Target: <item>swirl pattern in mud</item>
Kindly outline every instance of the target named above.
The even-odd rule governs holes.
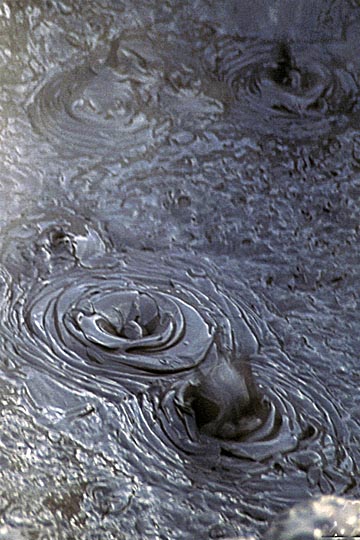
[[[205,67],[215,77],[226,84],[229,92],[229,101],[228,114],[235,122],[239,122],[245,128],[252,129],[255,124],[257,132],[301,139],[343,129],[349,125],[350,119],[358,109],[359,86],[354,66],[346,62],[339,51],[335,52],[330,45],[311,43],[274,42],[250,40],[238,40],[228,37],[222,37],[209,46],[205,52]]]
[[[160,279],[155,282],[147,283],[146,276],[128,275],[125,269],[123,274],[121,268],[88,272],[78,269],[65,276],[54,276],[55,280],[34,290],[24,310],[24,316],[29,334],[41,346],[47,346],[50,338],[55,358],[44,358],[45,363],[56,365],[60,360],[65,371],[72,369],[81,378],[85,372],[93,390],[103,392],[107,385],[97,388],[99,377],[115,381],[128,388],[134,389],[150,375],[160,374],[165,375],[187,370],[201,363],[208,354],[213,342],[212,319],[199,311],[199,303],[193,295],[182,291],[173,292],[169,281]]]
[[[23,258],[32,261],[37,278],[33,284],[26,274],[13,285],[10,304],[1,317],[4,334],[16,342],[17,360],[22,359],[29,368],[39,369],[75,388],[83,388],[117,401],[129,393],[143,396],[142,400],[155,400],[163,411],[168,410],[170,437],[177,447],[171,426],[180,419],[182,432],[221,440],[223,448],[228,439],[234,441],[233,455],[240,457],[248,454],[247,450],[238,448],[239,442],[272,440],[260,446],[257,457],[262,459],[278,448],[284,451],[293,447],[296,430],[291,434],[286,418],[281,418],[276,402],[270,403],[259,395],[251,373],[249,358],[258,352],[262,326],[249,308],[239,300],[230,299],[210,276],[214,271],[211,263],[191,268],[190,262],[177,257],[172,261],[166,258],[155,260],[148,255],[129,255],[106,257],[103,252],[96,258],[82,260],[74,250],[69,253],[75,259],[73,267],[58,262],[58,244],[50,241],[59,227],[49,224],[35,244],[47,247],[49,273],[44,271],[43,260],[29,254]],[[62,225],[62,238],[75,236]],[[93,242],[94,235],[89,234],[89,243]],[[59,264],[52,264],[52,256]]]
[[[94,61],[79,66],[69,71],[61,72],[46,82],[35,95],[28,109],[33,127],[58,148],[61,155],[68,158],[86,156],[90,158],[114,155],[119,158],[128,159],[142,155],[160,143],[166,137],[169,121],[159,113],[157,106],[157,93],[161,76],[158,71],[147,64],[146,60],[132,50],[120,45],[120,40],[113,40],[109,53],[104,62]]]
[[[40,371],[76,391],[86,390],[119,404],[125,399],[132,398],[132,407],[125,414],[135,416],[129,423],[137,426],[136,450],[158,459],[160,453],[167,466],[176,464],[179,456],[198,470],[218,469],[219,477],[214,472],[214,482],[221,482],[224,469],[230,478],[239,474],[265,475],[275,466],[292,471],[307,471],[307,482],[331,493],[333,483],[344,483],[344,469],[351,476],[352,467],[345,451],[335,447],[345,438],[337,412],[315,383],[307,385],[304,376],[297,377],[297,368],[282,353],[271,333],[240,296],[249,296],[241,282],[236,283],[236,295],[230,297],[221,289],[219,270],[207,259],[201,265],[183,257],[154,257],[145,253],[113,254],[105,241],[99,244],[98,257],[93,256],[100,238],[87,228],[88,249],[76,250],[76,235],[71,228],[83,230],[74,217],[61,225],[52,225],[43,217],[39,225],[42,232],[32,246],[46,246],[47,272],[42,258],[22,252],[24,273],[12,281],[4,268],[1,325],[5,355],[24,372]],[[57,239],[68,238],[71,248],[66,258],[59,258]],[[2,262],[10,271],[14,262],[7,254],[11,249],[11,241]],[[26,260],[31,261],[34,275],[29,276]],[[11,236],[12,242],[18,230],[16,226]],[[73,266],[69,265],[68,257],[73,258]]]
[[[325,494],[348,489],[354,484],[354,466],[347,450],[350,434],[343,425],[338,411],[332,403],[331,398],[317,382],[310,381],[310,377],[298,371],[294,365],[290,365],[280,351],[271,350],[265,355],[251,356],[252,368],[260,390],[261,404],[252,396],[250,407],[235,411],[233,394],[236,382],[230,383],[226,368],[212,373],[205,385],[200,376],[200,385],[194,390],[193,382],[179,388],[172,388],[160,402],[153,396],[150,398],[157,411],[156,416],[161,419],[162,433],[158,428],[158,436],[164,441],[164,431],[174,445],[191,457],[191,462],[217,470],[221,478],[224,468],[230,478],[243,474],[263,475],[262,480],[269,474],[269,483],[273,481],[274,470],[280,477],[286,473],[288,482],[295,473],[302,476],[301,489],[318,489]],[[183,436],[184,430],[187,434],[187,440]],[[147,422],[152,422],[149,416]]]
[[[84,376],[95,393],[98,389],[98,376],[128,388],[142,388],[145,382],[157,375],[165,377],[185,373],[204,363],[230,362],[230,356],[236,357],[240,372],[246,358],[257,350],[257,339],[243,310],[224,295],[220,295],[212,284],[213,298],[207,291],[212,281],[204,278],[205,291],[195,287],[186,272],[148,256],[110,256],[105,242],[101,243],[95,232],[87,229],[88,249],[78,249],[80,236],[71,231],[71,220],[61,225],[48,224],[42,225],[39,217],[38,230],[43,229],[31,248],[20,252],[22,258],[17,257],[18,264],[24,272],[19,271],[8,316],[11,323],[25,322],[18,330],[19,344],[30,363],[66,378],[69,370],[74,373],[74,379]],[[31,238],[32,222],[20,232],[17,226],[8,233],[9,245],[3,254],[3,263],[13,275],[14,260],[10,255],[14,247],[14,236],[21,233]],[[93,255],[98,241],[98,258]],[[43,351],[43,355],[34,355],[34,350]],[[29,260],[34,277],[29,276]],[[73,227],[77,224],[73,216]],[[106,393],[106,382],[102,389]],[[8,325],[4,315],[3,322]]]

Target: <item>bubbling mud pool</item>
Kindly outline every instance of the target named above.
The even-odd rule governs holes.
[[[259,538],[280,511],[314,494],[358,495],[359,435],[357,337],[358,297],[359,81],[357,9],[348,2],[318,3],[310,9],[303,2],[263,3],[238,2],[144,3],[103,0],[95,5],[69,0],[0,6],[0,67],[4,83],[0,96],[1,173],[0,316],[0,408],[3,425],[0,460],[4,502],[0,514],[0,534],[39,538],[202,540],[249,535]]]
[[[344,67],[341,48],[323,44],[280,41],[237,40],[230,36],[221,36],[214,40],[205,51],[205,66],[219,81],[223,81],[229,91],[228,115],[232,122],[240,122],[245,128],[252,129],[256,123],[255,132],[269,135],[273,134],[289,139],[302,140],[344,130],[358,115],[359,92],[356,66]]]
[[[53,74],[31,97],[28,107],[28,112],[33,128],[41,135],[49,140],[66,159],[87,158],[105,158],[109,163],[120,159],[128,162],[154,152],[175,131],[178,123],[190,116],[191,121],[200,117],[205,124],[219,116],[223,109],[220,102],[205,95],[194,81],[187,89],[187,95],[181,97],[182,81],[191,81],[191,73],[180,66],[175,66],[159,56],[159,44],[145,39],[138,39],[139,32],[124,32],[109,44],[107,54],[100,50],[84,63],[65,73]],[[173,115],[177,108],[178,117]]]
[[[210,470],[215,491],[233,490],[235,480],[243,478],[244,484],[268,480],[267,489],[271,489],[274,474],[285,474],[288,483],[293,475],[301,474],[308,485],[318,485],[326,492],[332,492],[335,485],[346,491],[353,483],[353,463],[344,446],[349,436],[332,404],[319,385],[298,368],[294,360],[285,356],[274,334],[247,303],[248,294],[240,281],[234,284],[234,294],[229,296],[222,287],[219,269],[208,259],[196,262],[185,255],[155,257],[150,253],[132,251],[117,253],[100,230],[94,230],[70,213],[54,222],[48,214],[8,227],[7,246],[3,253],[1,317],[2,357],[7,358],[8,369],[22,373],[25,378],[27,401],[42,423],[43,402],[41,377],[50,378],[69,392],[93,394],[96,404],[83,414],[108,415],[98,400],[106,399],[122,417],[123,434],[116,429],[118,446],[130,449],[137,474],[144,474],[139,452],[152,476],[156,472],[157,482],[167,483],[165,470],[171,468],[179,474],[184,467],[188,476],[200,484],[207,482]],[[9,275],[15,261],[11,255],[16,245],[19,249],[16,258],[17,275]],[[63,408],[62,399],[56,404],[56,395],[51,407]],[[126,441],[126,433],[132,433],[133,442]],[[20,231],[26,238],[25,245],[20,242]],[[26,261],[32,261],[31,276]],[[34,371],[40,373],[40,378],[30,376]]]

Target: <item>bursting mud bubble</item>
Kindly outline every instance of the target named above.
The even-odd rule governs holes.
[[[157,97],[161,71],[156,72],[146,60],[130,49],[120,49],[120,40],[118,39],[110,44],[108,56],[103,60],[97,59],[92,63],[79,66],[65,74],[54,75],[39,91],[28,108],[33,127],[55,144],[60,146],[66,157],[91,156],[95,153],[132,157],[147,150],[147,146],[150,142],[154,146],[162,140],[162,133],[166,134],[165,124],[167,118],[156,117],[153,100]]]
[[[206,59],[210,72],[227,86],[231,97],[229,101],[228,114],[231,121],[242,124],[244,129],[253,129],[264,134],[299,140],[309,139],[342,130],[357,116],[358,106],[358,84],[355,70],[343,68],[341,56],[323,43],[317,44],[279,42],[237,41],[225,36],[206,50]]]
[[[178,540],[247,537],[259,540],[290,506],[317,495],[359,498],[359,302],[359,51],[360,11],[355,2],[319,2],[310,8],[305,2],[226,1],[220,5],[212,1],[148,3],[106,0],[96,4],[53,0],[42,3],[3,3],[0,9],[0,70],[3,82],[0,98],[1,173],[0,178],[0,376],[2,512],[0,518],[0,534],[12,538]]]

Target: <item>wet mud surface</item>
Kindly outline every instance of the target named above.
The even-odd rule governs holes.
[[[360,11],[355,2],[318,2],[315,7],[303,2],[238,2],[124,2],[108,0],[92,3],[59,0],[26,2],[18,1],[0,6],[0,156],[0,295],[1,517],[0,538],[51,539],[209,539],[251,535],[260,539],[279,512],[316,494],[359,498],[359,320],[360,72],[359,53]]]

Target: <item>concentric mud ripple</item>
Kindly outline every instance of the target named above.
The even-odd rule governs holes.
[[[324,388],[312,376],[300,375],[294,366],[283,366],[281,353],[277,354],[279,363],[274,364],[271,352],[269,356],[258,355],[250,359],[262,394],[261,403],[253,402],[253,409],[249,408],[240,415],[234,414],[232,423],[221,423],[225,430],[215,433],[198,425],[197,419],[198,409],[194,411],[192,387],[193,381],[176,385],[163,394],[154,388],[143,396],[139,421],[145,440],[141,443],[147,448],[145,456],[156,455],[161,448],[161,454],[171,467],[176,463],[176,453],[181,455],[190,478],[194,478],[197,482],[212,483],[215,490],[231,489],[230,481],[235,481],[234,492],[249,490],[253,495],[253,503],[249,498],[241,503],[244,508],[259,504],[262,492],[271,493],[271,499],[266,506],[283,506],[282,489],[286,495],[286,503],[297,500],[306,493],[346,493],[356,485],[356,467],[351,457],[349,440],[351,436],[341,419],[341,415]],[[220,376],[210,382],[223,386],[206,411],[216,409],[223,421],[228,388]],[[211,480],[208,475],[211,469]],[[241,478],[241,486],[237,483]]]
[[[213,297],[206,292],[212,281],[204,278],[205,291],[195,288],[188,275],[187,284],[177,278],[175,266],[166,267],[152,258],[124,256],[113,260],[113,264],[105,257],[96,259],[96,265],[86,268],[80,263],[66,271],[57,265],[51,273],[40,274],[37,268],[35,284],[24,276],[15,287],[11,304],[2,319],[11,336],[11,325],[16,335],[17,347],[29,364],[51,372],[57,377],[62,377],[101,394],[114,395],[114,383],[131,391],[143,389],[159,378],[179,378],[201,364],[229,363],[235,356],[241,379],[241,370],[248,356],[257,350],[257,339],[242,309],[224,295],[218,293],[212,284]],[[246,392],[245,381],[239,392]]]
[[[129,393],[138,395],[147,410],[151,410],[161,421],[158,427],[174,446],[186,454],[199,436],[202,442],[195,454],[204,452],[203,440],[210,444],[213,438],[223,441],[217,446],[225,452],[229,440],[234,447],[227,453],[237,457],[248,458],[247,444],[256,449],[258,441],[266,440],[255,454],[259,460],[275,451],[286,451],[294,447],[297,431],[289,428],[286,412],[281,410],[277,401],[270,402],[259,394],[251,374],[250,357],[258,352],[262,333],[262,325],[242,299],[231,299],[220,289],[212,275],[217,271],[211,263],[193,266],[185,259],[154,258],[148,255],[113,255],[113,264],[109,264],[109,257],[100,256],[85,267],[73,251],[74,266],[53,265],[51,271],[44,272],[42,265],[36,268],[35,282],[25,274],[13,287],[1,320],[6,341],[14,343],[17,353],[14,362],[18,361],[23,369],[39,369],[75,388],[89,390],[95,394],[117,401]],[[54,235],[51,227],[43,232],[41,242],[56,252],[57,246],[46,241]]]
[[[133,390],[145,382],[147,374],[154,377],[158,374],[166,375],[189,369],[202,362],[209,352],[213,341],[211,319],[202,316],[192,305],[196,298],[187,299],[187,294],[173,295],[169,284],[160,282],[155,285],[146,283],[146,278],[133,279],[116,270],[85,273],[81,269],[65,277],[57,276],[56,282],[34,290],[34,299],[25,306],[24,317],[30,335],[40,343],[47,344],[50,336],[55,354],[54,363],[61,359],[65,370],[72,369],[80,374],[84,371],[92,380],[92,389],[101,393],[107,385],[97,388],[99,377],[115,381]]]
[[[147,63],[145,59],[129,48],[119,48],[119,40],[114,40],[107,58],[103,63],[94,61],[57,74],[47,81],[35,95],[28,109],[33,127],[57,147],[61,155],[67,158],[83,156],[91,158],[95,157],[114,156],[118,158],[129,159],[143,154],[155,147],[162,141],[168,132],[169,122],[157,109],[157,93],[161,76],[158,71]]]
[[[346,127],[349,122],[349,115],[358,110],[359,84],[353,67],[331,49],[331,45],[321,44],[299,44],[288,42],[273,42],[249,40],[239,40],[229,37],[222,37],[206,49],[205,56],[205,65],[212,75],[226,84],[230,93],[228,112],[234,122],[238,122],[245,128],[254,128],[257,132],[295,138],[299,138],[315,136]]]
[[[61,236],[72,240],[68,254],[74,261],[70,266],[68,257],[57,259],[46,270],[42,260],[21,254],[34,266],[33,277],[26,268],[11,280],[7,271],[3,270],[0,328],[2,336],[2,356],[9,359],[8,364],[26,373],[41,371],[77,392],[84,389],[118,404],[128,397],[136,400],[138,432],[142,445],[156,456],[162,447],[169,447],[164,458],[173,462],[177,455],[192,467],[205,471],[210,467],[221,474],[225,469],[230,476],[242,473],[261,475],[269,472],[275,465],[291,472],[305,471],[308,484],[330,492],[334,485],[347,485],[352,473],[352,462],[343,448],[347,435],[343,430],[339,414],[314,380],[310,385],[294,363],[285,357],[270,331],[253,312],[246,300],[250,294],[240,282],[236,282],[236,295],[229,297],[222,288],[220,271],[206,258],[201,264],[179,256],[157,258],[147,253],[114,254],[104,242],[95,257],[96,236],[88,231],[89,256],[79,256],[74,229],[80,225],[75,219],[66,229],[62,224]],[[50,264],[58,248],[58,242],[50,242],[57,229],[53,223],[44,229],[32,246],[46,246]]]

